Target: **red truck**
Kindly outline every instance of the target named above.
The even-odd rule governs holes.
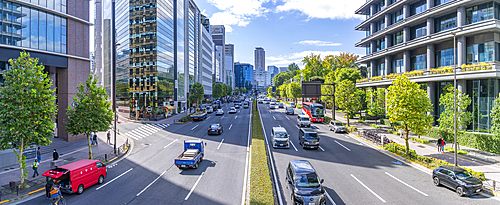
[[[60,181],[61,188],[61,192],[68,193],[73,193],[82,194],[85,188],[87,188],[97,183],[102,184],[104,181],[104,179],[107,175],[107,168],[101,161],[97,160],[84,159],[49,170],[41,175],[46,176],[50,180],[55,179]]]

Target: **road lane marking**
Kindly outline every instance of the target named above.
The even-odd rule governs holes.
[[[276,120],[275,116],[273,116],[273,119]]]
[[[210,116],[205,119],[207,120],[211,118],[212,117]]]
[[[389,175],[389,176],[405,185],[414,190],[425,196],[429,196],[427,194],[415,188],[399,179],[390,174],[386,172],[384,173],[388,175]]]
[[[281,125],[278,126],[281,127]]]
[[[297,151],[298,152],[297,148],[295,147],[292,141],[289,141],[291,145],[292,145],[296,152]]]
[[[96,191],[102,188],[112,182],[124,175],[131,171],[133,168],[130,168],[130,169],[123,173],[113,179],[102,185],[96,188]]]
[[[291,120],[287,117],[289,116],[284,116],[289,120]]]
[[[190,130],[193,130],[199,126],[199,124],[195,126]]]
[[[335,139],[335,142],[344,148],[349,151],[351,151],[351,150],[343,145],[337,141]]]
[[[294,125],[299,129],[301,128],[297,125]]]
[[[166,173],[166,170],[160,175],[152,182],[147,186],[140,192],[135,196],[138,196],[140,195],[146,190],[160,178]]]
[[[134,136],[131,135],[133,134],[127,133],[124,134],[127,135],[129,137],[133,138],[133,139],[137,140],[139,139]]]
[[[327,197],[333,205],[337,205],[336,204],[333,200],[328,193],[328,192],[325,191],[325,193]]]
[[[178,140],[179,139],[175,139],[175,140],[165,146],[164,148],[166,148]]]
[[[229,128],[230,131],[232,127],[232,123]]]
[[[321,146],[317,146],[323,151],[325,151]]]
[[[224,140],[223,138],[222,140],[218,146],[217,149],[218,150],[222,144]]]
[[[238,116],[235,116],[235,120],[237,117]]]
[[[347,135],[343,135],[347,138],[351,138]]]
[[[383,199],[368,187],[354,176],[355,175],[351,174],[352,177],[364,187],[369,191],[375,196],[383,202],[385,203],[387,202]]]
[[[185,198],[184,200],[187,200],[190,196],[194,190],[197,185],[204,174],[204,173],[203,171],[197,180],[192,188],[188,194]]]
[[[222,116],[221,119],[225,117],[223,116]]]

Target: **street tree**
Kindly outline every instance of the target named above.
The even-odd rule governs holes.
[[[46,72],[44,72],[44,66],[38,64],[38,59],[30,57],[30,54],[23,51],[17,59],[10,59],[9,61],[11,68],[5,71],[3,75],[5,80],[0,90],[0,129],[2,137],[0,137],[0,150],[12,149],[16,155],[20,172],[20,181],[23,186],[28,172],[26,166],[26,158],[23,154],[28,147],[32,147],[31,144],[47,146],[51,143],[50,135],[52,136],[55,128],[54,119],[57,112],[55,89],[51,89],[52,83]]]
[[[358,93],[355,84],[351,81],[346,79],[341,82],[341,83],[336,85],[335,94],[335,101],[336,103],[339,107],[341,109],[348,115],[347,120],[347,125],[350,126],[349,116],[352,115],[357,112],[361,109],[361,105],[360,100],[361,102],[359,91]]]
[[[342,81],[346,79],[352,81],[352,82],[356,82],[357,79],[361,79],[361,75],[359,71],[357,69],[353,68],[339,68],[335,73],[335,77],[336,83],[340,84]]]
[[[213,88],[213,94],[212,94],[214,98],[218,98],[223,97],[223,85],[220,83],[216,83]]]
[[[279,89],[279,94],[281,97],[282,98],[286,98],[288,97],[287,94],[286,90],[288,85],[289,84],[284,84],[280,86],[279,85],[278,91]]]
[[[385,103],[386,97],[384,88],[378,88],[375,90],[371,90],[367,91],[366,104],[367,102],[368,108],[368,114],[372,115],[377,117],[377,125],[378,123],[378,119],[381,115],[385,114]]]
[[[301,69],[299,67],[297,64],[293,62],[294,63],[289,64],[287,71],[294,72]]]
[[[500,93],[499,95],[494,101],[494,105],[491,111],[490,118],[491,118],[492,126],[491,128],[493,133],[498,136],[499,134],[500,136]]]
[[[404,130],[405,134],[406,151],[408,154],[409,150],[408,135],[410,131],[420,131],[429,128],[432,122],[432,117],[426,113],[432,111],[432,105],[430,99],[428,98],[427,91],[422,89],[416,82],[411,82],[406,75],[401,75],[394,80],[392,85],[388,87],[387,102],[387,114],[392,122],[400,122]]]
[[[454,122],[455,116],[454,109],[455,105],[454,96],[454,89],[452,85],[444,87],[445,92],[441,94],[439,101],[440,105],[444,107],[444,112],[441,113],[438,120],[439,122],[439,128],[443,131],[450,133],[453,133],[454,127],[455,129]],[[468,106],[470,105],[472,101],[470,97],[466,94],[459,90],[457,90],[457,129],[461,129],[466,127],[472,120],[472,113],[467,110]]]
[[[227,89],[227,94],[228,96],[232,96],[233,94],[233,90],[231,86],[228,86]]]
[[[202,84],[198,82],[194,83],[191,89],[189,99],[190,103],[195,103],[199,106],[200,105],[202,100],[203,100],[204,93],[204,89]]]
[[[244,88],[240,88],[241,93],[247,93],[247,89],[243,87]]]
[[[272,87],[268,87],[266,90],[267,94],[267,96],[271,98],[272,96]]]
[[[287,88],[287,96],[290,98],[295,99],[295,103],[297,103],[297,98],[301,97],[301,88],[300,84],[296,82],[293,82],[289,84]]]
[[[241,90],[237,87],[235,87],[234,92],[233,90],[234,95],[239,95],[240,91]]]
[[[112,108],[111,103],[107,101],[108,98],[105,89],[97,86],[97,78],[93,78],[93,76],[89,75],[88,79],[85,83],[85,85],[81,84],[77,87],[78,91],[73,99],[73,106],[68,106],[67,112],[68,120],[67,118],[66,130],[73,135],[77,135],[84,134],[87,138],[89,153],[89,159],[92,159],[92,148],[90,140],[91,136],[91,133],[102,131],[106,131],[110,128],[114,115]]]
[[[321,100],[327,103],[328,106],[334,106],[334,96],[333,98],[334,90],[334,86],[332,85],[322,85],[321,88],[321,93],[325,96],[321,96]],[[335,73],[334,71],[330,71],[325,77],[325,82],[323,83],[329,84],[333,84],[335,81]],[[332,119],[335,119],[334,113],[334,109],[332,109]]]

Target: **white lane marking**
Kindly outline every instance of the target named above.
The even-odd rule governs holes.
[[[223,138],[222,140],[218,146],[217,149],[218,150],[222,144],[224,140]]]
[[[237,117],[238,116],[235,116],[235,120]]]
[[[187,200],[190,196],[194,190],[197,185],[204,174],[204,173],[203,171],[197,180],[192,188],[188,194],[185,198],[184,200]]]
[[[297,148],[295,147],[292,141],[289,141],[291,145],[292,145],[296,152],[297,151],[298,152]]]
[[[137,140],[139,139],[134,136],[131,135],[133,134],[127,133],[124,134],[136,140]]]
[[[347,135],[343,135],[347,138],[351,138]]]
[[[299,129],[301,128],[297,125],[294,125]]]
[[[232,127],[232,123],[229,128],[230,131]]]
[[[197,125],[190,130],[193,130],[199,126],[199,124]]]
[[[212,117],[210,116],[205,119],[207,120],[211,118]]]
[[[337,141],[335,139],[335,142],[344,148],[349,151],[351,151],[351,150],[343,145]]]
[[[278,126],[281,127],[281,125]]]
[[[284,116],[289,120],[291,120],[287,117],[289,116]]]
[[[152,182],[147,186],[140,192],[135,196],[138,196],[140,195],[153,184],[166,173],[166,170],[160,175]]]
[[[414,190],[425,196],[429,196],[427,194],[415,188],[399,179],[390,174],[386,172],[384,173],[388,175],[389,175],[389,176],[405,185]]]
[[[165,146],[164,148],[166,148],[178,140],[179,139],[175,139],[175,140]]]
[[[142,126],[137,129],[141,129],[152,133],[159,131],[156,129],[159,129],[152,126],[146,125],[144,126]]]
[[[327,197],[333,205],[337,205],[336,204],[327,192],[325,190],[325,193]]]
[[[271,111],[268,112],[271,113]]]
[[[352,177],[364,187],[369,191],[375,196],[383,202],[385,203],[387,202],[383,199],[368,187],[354,176],[354,175],[351,174]]]
[[[274,120],[276,120],[276,119],[273,115]]]
[[[136,131],[144,133],[149,135],[154,133],[154,132],[145,128],[141,127],[137,128],[139,129],[136,129]]]
[[[225,117],[223,116],[222,116],[221,119]]]
[[[244,181],[242,195],[242,201],[241,205],[245,205],[246,193],[247,188],[248,172],[248,168],[250,161],[250,157],[249,159],[250,153],[250,147],[249,149],[251,135],[252,119],[252,115],[250,114],[249,117],[249,126],[247,140],[247,146],[246,157],[245,168]],[[250,112],[251,114],[252,112],[252,107],[250,107]]]
[[[325,151],[321,146],[317,146],[323,151]]]
[[[161,129],[152,125],[148,124],[145,126],[147,127],[154,131],[158,131],[161,130]]]
[[[96,188],[96,191],[100,189],[114,181],[124,175],[131,171],[133,168],[130,168],[130,169],[123,173],[113,179],[102,185]]]
[[[149,136],[149,134],[147,134],[134,130],[130,132],[135,135],[139,138],[139,139],[145,137]]]

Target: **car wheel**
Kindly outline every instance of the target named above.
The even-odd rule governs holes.
[[[204,161],[203,160],[203,155],[200,159],[200,162]]]
[[[101,175],[100,175],[98,180],[98,184],[102,184],[104,180],[104,177]]]
[[[457,187],[456,192],[459,197],[462,197],[464,195],[463,190],[463,188],[461,187]]]
[[[199,168],[198,167],[198,163],[200,162],[196,162],[194,166],[192,167],[195,169]]]
[[[84,186],[81,184],[80,184],[77,189],[77,193],[78,195],[82,194],[84,190]]]
[[[434,177],[433,182],[435,186],[440,186],[440,181],[438,177]]]

